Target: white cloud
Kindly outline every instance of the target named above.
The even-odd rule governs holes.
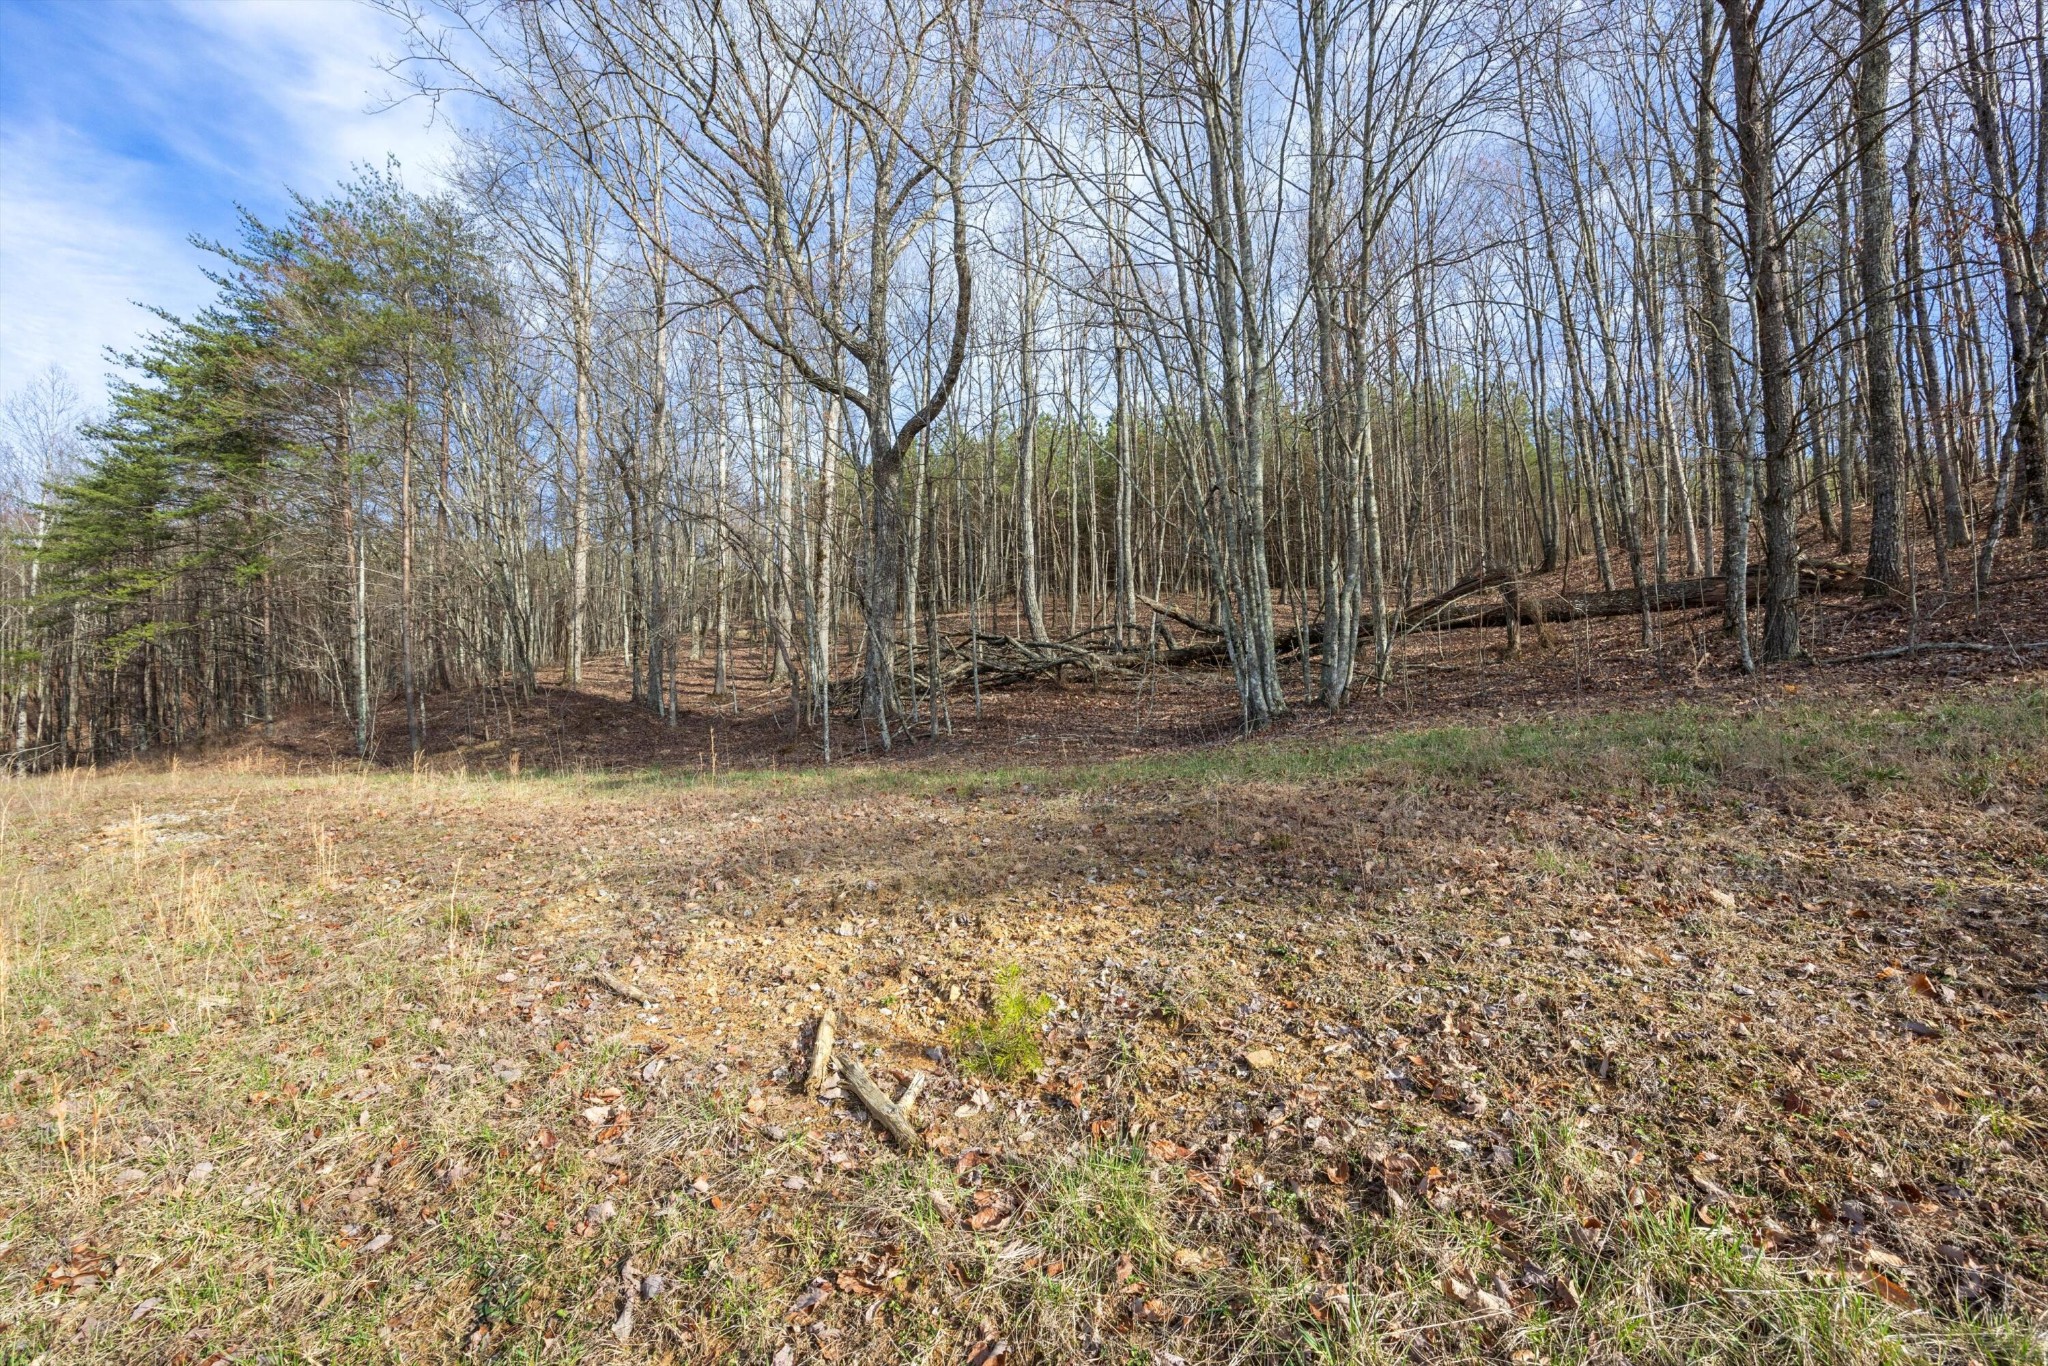
[[[142,209],[147,200],[146,178],[132,161],[102,154],[60,124],[7,130],[0,144],[0,298],[0,390],[12,390],[53,363],[65,369],[84,392],[95,393],[108,369],[103,347],[129,348],[158,321],[136,302],[188,311],[211,291],[197,269],[198,255],[175,230],[153,222]]]
[[[431,186],[455,141],[419,102],[389,107],[395,84],[383,71],[401,39],[389,18],[347,0],[183,0],[161,11],[110,13],[98,30],[70,31],[64,39],[121,79],[110,101],[88,73],[20,73],[49,83],[42,108],[0,130],[0,390],[13,389],[53,362],[66,368],[87,393],[98,393],[104,347],[129,348],[158,323],[132,300],[188,313],[212,294],[199,269],[205,258],[186,241],[193,232],[228,232],[233,204],[246,204],[267,217],[280,216],[287,188],[318,196],[357,167],[398,155],[410,185]],[[89,24],[98,7],[83,6],[71,12]]]
[[[259,92],[289,129],[269,145],[271,175],[303,187],[310,171],[321,185],[340,179],[353,165],[382,163],[387,154],[397,155],[415,186],[433,182],[454,141],[446,124],[434,122],[423,102],[391,103],[401,91],[384,69],[401,48],[402,35],[389,17],[349,0],[242,0],[232,4],[185,0],[180,11],[195,25],[234,50],[220,57],[237,70],[264,74]]]

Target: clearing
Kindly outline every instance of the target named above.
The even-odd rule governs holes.
[[[1659,709],[1580,706],[1515,722],[1479,708],[1366,738],[1306,726],[1276,739],[1075,766],[966,769],[946,762],[773,774],[268,771],[252,760],[44,777],[6,788],[0,850],[0,1360],[84,1362],[368,1361],[1125,1362],[2040,1362],[2048,1270],[2048,677],[1973,657],[1968,682],[1712,692]],[[922,1153],[902,1154],[853,1101],[805,1094],[814,1026],[829,1007],[841,1042],[891,1092],[922,1072]]]

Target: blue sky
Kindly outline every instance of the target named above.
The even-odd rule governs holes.
[[[399,47],[391,21],[352,0],[0,0],[0,391],[11,391],[55,362],[90,400],[97,401],[109,369],[102,348],[131,346],[156,323],[137,302],[189,313],[211,294],[189,236],[232,237],[239,203],[267,219],[283,216],[293,189],[318,196],[360,165],[398,155],[411,185],[431,185],[453,137],[418,101],[387,109],[393,84],[380,68]]]

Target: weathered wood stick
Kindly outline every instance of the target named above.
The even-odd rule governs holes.
[[[921,1137],[909,1119],[869,1075],[856,1057],[849,1052],[837,1055],[837,1062],[842,1080],[864,1107],[887,1131],[904,1152],[913,1153],[922,1149]]]
[[[592,974],[593,980],[610,991],[624,998],[647,1005],[655,1004],[655,998],[639,988],[629,983],[606,969],[598,968]]]
[[[805,1082],[805,1093],[815,1096],[824,1089],[830,1072],[835,1034],[834,1013],[829,1007],[821,1014],[816,1028],[812,1058]]]
[[[919,1072],[913,1072],[907,1081],[902,1092],[898,1098],[896,1104],[906,1117],[910,1115],[927,1082],[926,1074]]]

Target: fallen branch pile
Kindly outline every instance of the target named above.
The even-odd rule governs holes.
[[[1092,682],[1108,677],[1136,677],[1148,662],[1178,668],[1225,661],[1229,652],[1221,627],[1157,600],[1140,596],[1138,604],[1154,615],[1147,637],[1163,640],[1165,649],[1117,642],[1115,630],[1106,624],[1055,640],[1033,640],[1006,634],[979,632],[940,638],[945,660],[938,681],[948,691],[975,682],[983,689],[1001,689],[1050,677],[1083,676]],[[1394,612],[1390,630],[1398,636],[1426,629],[1446,630],[1506,628],[1512,611],[1519,625],[1537,626],[1672,610],[1717,608],[1725,602],[1726,584],[1719,576],[1670,580],[1659,584],[1575,593],[1533,593],[1510,571],[1493,569],[1469,577],[1431,598]],[[1851,566],[1817,561],[1800,566],[1800,591],[1805,594],[1861,592],[1863,580]],[[1281,656],[1321,645],[1322,623],[1276,630],[1274,647]],[[1759,601],[1764,580],[1760,568],[1752,565],[1748,584],[1752,602]],[[1176,625],[1202,639],[1176,644],[1171,627]],[[1361,635],[1370,638],[1370,622],[1361,622]]]

